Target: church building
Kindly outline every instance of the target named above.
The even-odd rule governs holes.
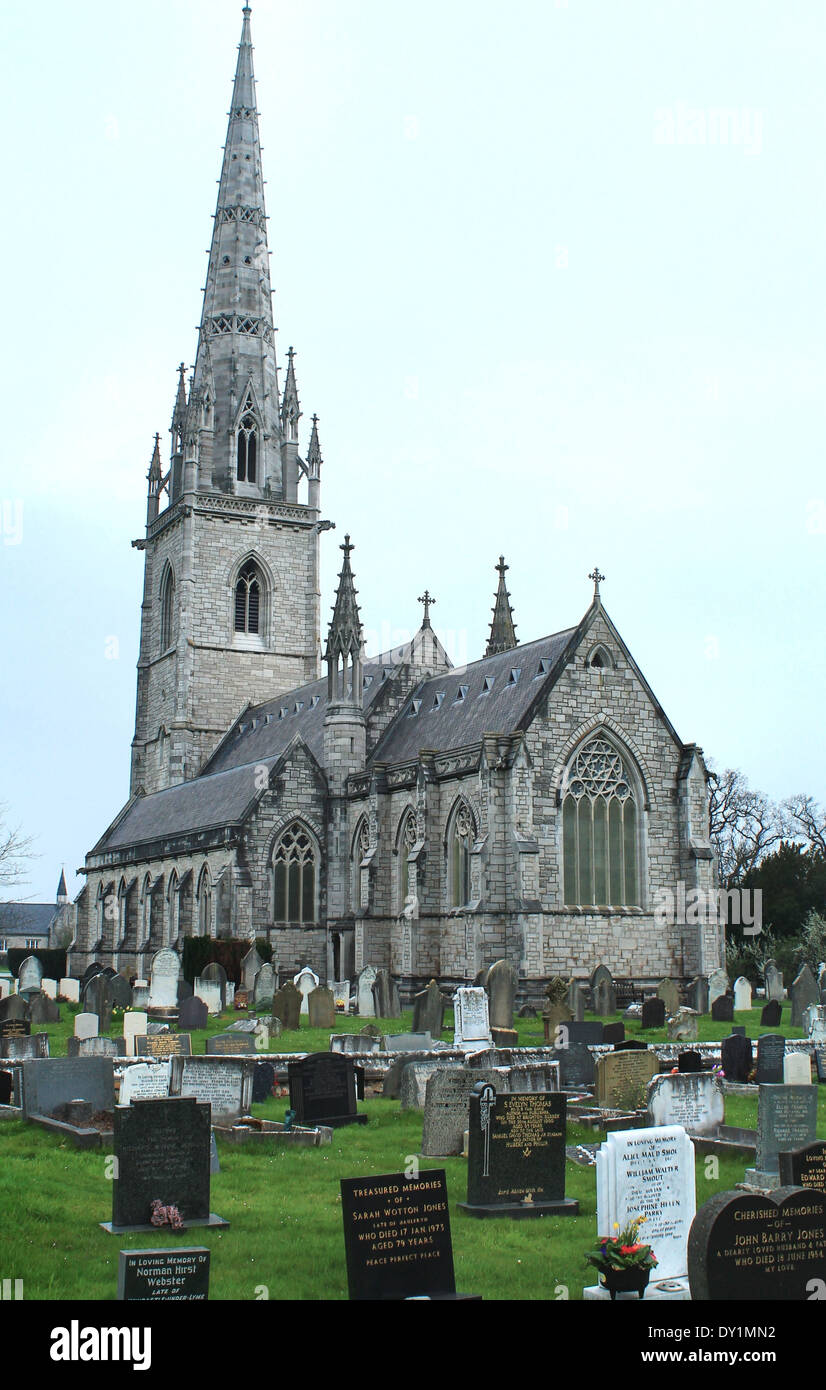
[[[284,373],[277,367],[249,8],[245,10],[193,373],[180,367],[167,466],[157,436],[149,470],[145,535],[133,543],[145,557],[130,798],[86,858],[69,969],[78,976],[92,960],[147,977],[153,953],[194,934],[268,940],[282,980],[308,964],[325,980],[348,979],[367,964],[390,969],[404,998],[435,976],[447,985],[471,982],[482,968],[505,956],[519,972],[521,998],[537,997],[551,975],[586,977],[602,962],[619,978],[647,981],[707,973],[724,963],[721,926],[665,920],[657,909],[663,895],[715,889],[715,864],[709,837],[707,775],[700,747],[682,743],[602,603],[600,570],[592,571],[593,599],[581,619],[550,635],[519,644],[501,558],[490,638],[482,658],[456,671],[431,624],[432,597],[424,590],[421,624],[411,641],[385,654],[365,654],[350,537],[345,537],[332,621],[322,635],[319,562],[322,460],[317,417],[302,450],[295,354],[289,349]]]

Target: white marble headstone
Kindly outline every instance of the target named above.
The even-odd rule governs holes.
[[[43,968],[36,956],[29,956],[24,959],[20,966],[18,974],[18,987],[20,992],[30,989],[40,989],[43,976]]]
[[[687,1272],[687,1244],[689,1231],[696,1211],[696,1194],[693,1144],[682,1125],[612,1132],[597,1152],[597,1236],[613,1236],[615,1221],[622,1228],[631,1220],[641,1215],[647,1218],[641,1230],[640,1239],[651,1246],[658,1263],[652,1279],[659,1281],[684,1277]]]
[[[653,1127],[682,1126],[689,1135],[712,1135],[724,1121],[725,1104],[723,1085],[719,1078],[709,1072],[665,1074],[654,1077],[648,1086],[647,1099],[649,1123]]]
[[[0,1000],[9,997],[12,991],[12,981],[6,977],[0,977]]]
[[[709,995],[709,1012],[715,999],[725,995],[729,988],[729,980],[725,970],[719,969],[710,973],[708,977]]]
[[[130,1056],[136,1055],[135,1038],[147,1033],[148,1015],[144,1012],[132,1010],[124,1012],[123,1021],[123,1032],[125,1047],[125,1055]]]
[[[807,1052],[788,1052],[784,1054],[783,1067],[783,1074],[784,1084],[791,1085],[812,1084],[811,1058]]]
[[[129,1105],[134,1100],[159,1099],[168,1097],[170,1079],[171,1059],[159,1062],[137,1063],[125,1068],[120,1086],[119,1105]]]
[[[466,1051],[478,1051],[492,1044],[492,1037],[489,1020],[488,997],[484,987],[461,987],[454,993],[454,1046]]]
[[[99,1016],[95,1013],[84,1013],[76,1014],[74,1022],[74,1036],[79,1039],[93,1038],[99,1036]]]
[[[740,976],[734,983],[734,1003],[733,1007],[735,1012],[751,1009],[752,1005],[752,992],[751,985],[747,978]]]
[[[180,971],[180,962],[177,953],[170,949],[161,949],[153,958],[151,970],[150,991],[148,1008],[156,1009],[177,1009],[177,990]]]
[[[46,997],[52,1000],[56,999],[58,988],[57,982],[54,978],[44,977],[41,981],[41,990]]]
[[[359,1017],[375,1017],[375,1005],[372,988],[377,976],[377,969],[371,965],[367,965],[358,975],[357,990],[357,1005]]]
[[[208,1012],[211,1016],[218,1016],[222,1011],[221,987],[218,981],[205,981],[200,977],[196,977],[193,988],[194,995],[199,998],[206,1004]]]
[[[817,1043],[826,1043],[826,1005],[812,1005],[804,1012],[804,1026],[808,1040]]]
[[[301,1015],[308,1015],[308,996],[320,983],[320,978],[306,965],[293,979],[293,983],[302,995],[300,1011]]]
[[[67,1001],[75,1003],[79,1002],[80,983],[78,980],[68,977],[64,977],[59,982],[58,994]]]

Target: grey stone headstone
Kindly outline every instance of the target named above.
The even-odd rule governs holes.
[[[697,976],[690,982],[687,992],[687,1005],[696,1013],[702,1015],[709,1013],[709,983],[707,978],[703,976]]]
[[[757,1044],[757,1064],[756,1081],[758,1085],[765,1084],[783,1084],[783,1066],[785,1050],[785,1037],[775,1034],[768,1034],[760,1037]]]
[[[806,1008],[813,1004],[820,1004],[820,993],[814,976],[808,964],[804,964],[791,986],[790,994],[792,1007],[791,1014],[791,1026],[803,1028],[803,1018]]]
[[[709,994],[709,1006],[712,1007],[716,999],[726,994],[730,987],[730,983],[726,971],[719,969],[710,973],[708,978]]]
[[[102,1057],[115,1058],[122,1055],[122,1050],[113,1038],[100,1036],[78,1041],[78,1057]]]
[[[97,1014],[99,1021],[99,1032],[107,1032],[111,1024],[112,1000],[109,978],[101,972],[90,980],[86,988],[83,999],[84,1012]]]
[[[335,1027],[335,1001],[333,991],[325,987],[317,986],[307,997],[309,1027],[325,1029]]]
[[[252,1069],[244,1057],[211,1056],[197,1057],[172,1057],[170,1092],[172,1096],[190,1097],[212,1106],[212,1123],[219,1123],[226,1119],[234,1120],[243,1113],[247,1113],[251,1103],[252,1081]]]
[[[384,1040],[384,1050],[391,1052],[404,1052],[427,1051],[432,1049],[433,1041],[429,1033],[406,1033],[386,1036]]]
[[[756,1167],[759,1172],[779,1174],[778,1154],[796,1149],[814,1141],[817,1117],[817,1086],[805,1085],[760,1085],[758,1093],[758,1121]]]
[[[57,1106],[79,1099],[87,1101],[94,1111],[111,1111],[114,1107],[114,1073],[112,1059],[100,1057],[80,1057],[76,1058],[55,1058],[27,1061],[22,1064],[23,1081],[22,1096],[24,1116],[35,1114],[50,1115]]]
[[[167,947],[158,951],[153,957],[151,969],[149,1007],[153,1009],[168,1009],[173,1010],[177,1008],[177,986],[180,973],[180,962],[176,952]]]
[[[436,980],[431,980],[428,986],[414,996],[414,1002],[412,1032],[425,1032],[438,1039],[442,1034],[446,1001]]]
[[[22,1036],[9,1036],[0,1038],[0,1058],[7,1060],[23,1060],[41,1058],[49,1058],[50,1054],[49,1038],[48,1034],[40,1033]]]
[[[254,989],[254,1004],[256,1008],[270,1007],[272,1003],[276,985],[275,972],[270,964],[264,962],[257,974]]]
[[[569,1087],[590,1086],[594,1085],[595,1073],[594,1059],[587,1043],[570,1041],[567,1046],[554,1050],[553,1058],[560,1064],[560,1085]]]
[[[44,972],[42,965],[36,956],[28,956],[21,963],[18,974],[18,988],[21,993],[28,989],[40,990]]]
[[[724,1122],[725,1112],[724,1088],[720,1079],[712,1073],[695,1070],[676,1074],[662,1074],[653,1078],[649,1084],[647,1098],[647,1117],[650,1125],[660,1127],[680,1125],[691,1135],[712,1136]]]
[[[118,1104],[126,1105],[138,1100],[167,1098],[169,1090],[170,1065],[167,1061],[155,1063],[136,1063],[125,1068],[121,1082]]]
[[[19,994],[15,994],[0,1000],[0,1022],[25,1020],[28,1016],[28,1012],[26,1004]]]
[[[766,962],[764,968],[764,975],[765,997],[767,1002],[777,1002],[782,1004],[785,992],[782,973],[773,959]]]
[[[357,1006],[358,1014],[363,1017],[375,1017],[375,1004],[373,994],[373,988],[377,975],[376,968],[368,964],[359,974],[357,980]]]
[[[667,1036],[670,1041],[696,1041],[698,1037],[698,1016],[689,1009],[680,1007],[674,1015],[667,1020]]]
[[[60,1009],[56,1002],[41,993],[34,997],[29,1007],[29,1014],[31,1025],[51,1024],[60,1022]]]
[[[292,982],[288,982],[277,991],[273,997],[272,1010],[273,1015],[281,1020],[285,1031],[298,1030],[300,1023],[300,1015],[302,1003],[302,994]]]
[[[254,945],[242,959],[241,966],[242,977],[241,982],[241,988],[251,993],[254,991],[256,979],[264,963]],[[226,985],[226,975],[224,981]]]
[[[490,1023],[491,1028],[512,1029],[515,997],[518,984],[518,974],[509,961],[503,959],[495,962],[486,974],[485,987],[488,995]]]
[[[616,993],[613,978],[607,967],[601,964],[596,967],[591,977],[592,1005],[592,1011],[602,1018],[608,1016],[616,1012]]]
[[[178,1028],[182,1031],[189,1032],[207,1027],[209,1016],[207,1006],[201,999],[193,995],[179,1004]]]
[[[381,969],[377,971],[376,979],[373,985],[373,993],[376,1016],[380,1018],[394,1018],[400,1016],[401,1008],[397,986],[386,969]]]
[[[667,1017],[675,1014],[680,1005],[680,992],[676,981],[670,978],[666,978],[661,981],[657,990],[657,997],[664,1001]]]
[[[480,1082],[489,1082],[502,1091],[502,1073],[494,1069],[484,1069],[457,1066],[436,1070],[426,1082],[421,1154],[429,1157],[457,1155],[462,1153],[465,1133],[469,1122],[469,1099],[474,1086]]]
[[[584,1022],[585,1004],[585,1000],[583,992],[578,982],[572,979],[568,988],[567,999],[567,1003],[572,1015],[573,1021],[580,1022]]]

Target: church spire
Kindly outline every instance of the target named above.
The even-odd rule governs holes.
[[[488,644],[485,654],[486,657],[515,648],[518,644],[509,593],[505,584],[505,573],[509,568],[504,561],[504,557],[500,555],[499,564],[495,567],[499,575],[499,581]]]
[[[283,496],[281,434],[263,179],[250,24],[251,9],[245,6],[209,259],[193,385],[190,395],[187,436],[198,441],[198,487],[255,496],[262,493]]]
[[[325,657],[328,668],[328,699],[331,704],[362,704],[362,657],[363,635],[353,575],[350,563],[350,554],[354,548],[347,534],[341,548],[345,555],[339,578],[339,584],[328,635]]]
[[[160,435],[156,433],[154,439],[154,447],[147,478],[148,483],[147,500],[147,526],[151,524],[158,516],[160,504],[160,495],[167,481],[162,474],[160,451]]]
[[[171,431],[173,439],[172,454],[183,452],[183,440],[186,422],[187,402],[187,393],[185,375],[187,370],[183,361],[179,366],[178,371],[179,375],[176,398],[172,416]]]

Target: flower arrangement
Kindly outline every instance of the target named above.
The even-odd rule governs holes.
[[[153,1226],[160,1226],[168,1224],[173,1230],[183,1229],[183,1221],[176,1205],[164,1205],[158,1198],[151,1202],[152,1212],[150,1221]]]
[[[614,1222],[614,1228],[619,1234],[609,1237],[600,1237],[596,1247],[586,1252],[586,1262],[594,1267],[603,1275],[613,1271],[649,1271],[657,1266],[658,1262],[650,1245],[643,1243],[639,1240],[640,1228],[646,1220],[645,1215],[632,1219],[621,1231],[618,1223]]]

